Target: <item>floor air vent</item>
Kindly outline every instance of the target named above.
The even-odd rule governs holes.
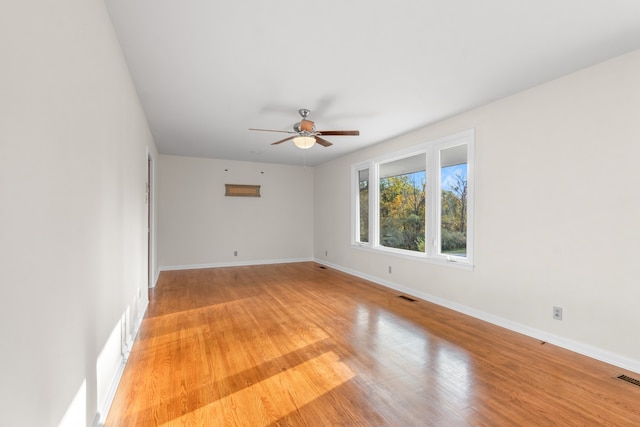
[[[412,302],[414,302],[417,300],[404,295],[399,295],[398,297],[405,300]]]
[[[640,380],[635,379],[631,377],[625,375],[621,375],[617,377],[617,378],[632,384],[640,387]]]

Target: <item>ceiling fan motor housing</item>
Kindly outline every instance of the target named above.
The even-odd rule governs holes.
[[[293,128],[295,132],[299,133],[303,133],[310,134],[314,132],[315,132],[315,125],[313,121],[302,119],[301,122],[294,124]]]
[[[304,135],[309,135],[315,132],[315,127],[314,122],[306,119],[309,115],[312,112],[308,109],[303,108],[298,110],[299,113],[302,118],[302,120],[294,125],[294,131]]]

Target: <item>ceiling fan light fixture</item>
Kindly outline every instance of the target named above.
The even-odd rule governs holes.
[[[315,138],[312,136],[298,136],[293,138],[294,145],[299,148],[302,149],[308,149],[312,147],[315,143]]]

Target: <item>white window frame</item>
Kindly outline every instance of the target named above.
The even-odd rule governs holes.
[[[474,153],[475,131],[472,129],[423,143],[407,149],[391,153],[366,161],[351,166],[352,188],[351,243],[354,248],[390,254],[396,256],[453,266],[469,270],[473,270],[474,190]],[[426,220],[425,253],[382,246],[380,242],[379,229],[379,189],[380,165],[386,163],[417,155],[424,153],[427,179],[425,204]],[[441,183],[440,150],[465,144],[467,148],[467,248],[465,257],[440,253],[441,227]],[[360,242],[360,214],[359,171],[369,169],[369,225],[368,242]]]
[[[368,183],[369,191],[371,191],[371,171],[369,168],[369,163],[354,165],[352,167],[352,182],[355,182],[355,186],[352,186],[353,193],[352,198],[352,210],[356,216],[352,222],[352,243],[357,242],[360,244],[366,245],[370,244],[372,239],[371,230],[371,217],[369,217],[369,225],[368,242],[360,242],[360,179],[359,172],[363,170],[369,169],[369,174]],[[371,194],[369,194],[368,202],[369,206],[369,215],[371,215],[372,199]]]

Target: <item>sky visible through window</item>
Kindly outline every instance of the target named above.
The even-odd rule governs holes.
[[[454,165],[441,168],[441,189],[447,191],[452,191],[451,184],[455,182],[455,175],[459,174],[465,182],[467,179],[467,164],[460,164],[458,165]],[[414,185],[418,186],[425,181],[426,173],[425,171],[420,171],[409,174],[410,180]]]
[[[451,184],[454,182],[456,174],[459,174],[465,182],[467,179],[467,164],[460,164],[458,165],[454,165],[441,168],[441,186],[442,190],[448,191],[452,191]]]

